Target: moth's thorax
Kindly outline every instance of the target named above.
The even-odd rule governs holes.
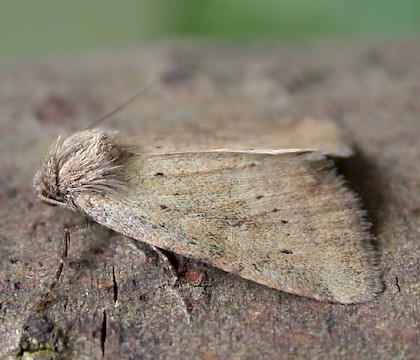
[[[121,182],[121,161],[125,156],[125,152],[106,132],[96,129],[78,132],[62,141],[60,136],[50,148],[41,166],[34,179],[34,185],[40,198],[48,203],[76,210],[77,208],[73,201],[76,196],[84,192],[104,192],[117,187]]]

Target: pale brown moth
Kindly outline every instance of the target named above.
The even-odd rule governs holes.
[[[283,291],[319,300],[346,304],[370,301],[382,288],[376,254],[370,243],[371,237],[357,198],[336,173],[333,163],[320,151],[301,149],[271,150],[216,150],[154,151],[135,140],[129,141],[97,129],[78,132],[64,140],[60,138],[51,146],[34,180],[34,184],[41,199],[49,203],[83,213],[97,222],[115,231],[157,247],[199,260],[258,283]]]

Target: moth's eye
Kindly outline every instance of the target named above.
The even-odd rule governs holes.
[[[37,194],[38,196],[43,197],[48,197],[48,192],[44,189],[38,189]]]

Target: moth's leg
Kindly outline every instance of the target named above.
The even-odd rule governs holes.
[[[191,303],[191,299],[195,295],[190,291],[194,291],[199,287],[190,287],[183,288],[182,282],[186,281],[185,280],[184,275],[188,270],[188,264],[191,259],[151,246],[152,251],[153,251],[158,255],[160,260],[164,261],[172,275],[171,284],[167,288],[175,297],[178,301],[188,321],[190,321],[193,308]],[[199,280],[201,283],[201,274]]]
[[[159,260],[163,262],[165,264],[169,271],[171,276],[171,286],[174,287],[178,282],[179,281],[178,272],[177,266],[171,260],[168,254],[168,253],[161,249],[151,245],[151,249],[158,255]]]
[[[68,231],[75,232],[88,228],[89,228],[92,226],[97,226],[98,224],[94,221],[91,219],[87,217],[84,217],[80,222],[71,224],[67,224],[65,225],[65,229]]]

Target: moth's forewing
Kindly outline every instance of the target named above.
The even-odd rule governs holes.
[[[288,151],[276,154],[260,154],[249,152],[194,152],[152,155],[132,155],[121,168],[126,186],[104,194],[84,192],[74,199],[75,204],[97,222],[135,239],[211,264],[224,270],[276,289],[321,300],[348,303],[368,301],[381,289],[375,256],[370,244],[365,222],[356,197],[336,175],[331,162],[319,153],[304,151]]]

